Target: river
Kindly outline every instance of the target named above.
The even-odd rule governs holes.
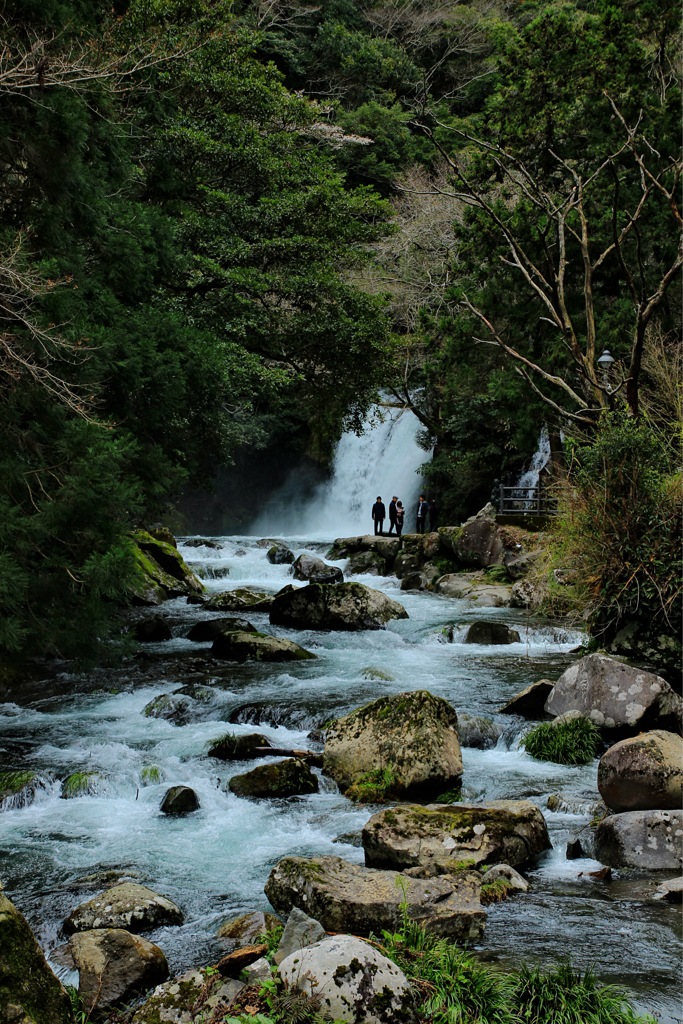
[[[357,834],[375,808],[352,805],[324,778],[319,793],[295,799],[250,802],[224,791],[226,779],[252,765],[218,762],[205,756],[208,743],[227,732],[261,731],[278,746],[307,746],[309,730],[378,696],[422,687],[450,701],[459,712],[488,715],[503,726],[503,734],[493,750],[463,749],[465,799],[530,798],[545,812],[554,848],[529,872],[531,892],[490,908],[481,953],[487,959],[511,965],[524,961],[549,965],[570,953],[575,967],[593,967],[602,979],[624,985],[640,1008],[655,1012],[668,1024],[679,1020],[680,915],[676,908],[649,901],[653,880],[618,877],[609,885],[587,874],[600,866],[591,860],[565,860],[566,839],[587,825],[596,799],[596,762],[584,767],[564,767],[533,760],[518,747],[526,723],[497,714],[501,705],[522,687],[541,677],[555,678],[571,660],[579,635],[554,624],[529,621],[522,611],[479,609],[466,602],[430,594],[400,592],[395,578],[356,577],[402,601],[411,616],[378,632],[318,633],[269,627],[264,612],[248,615],[255,625],[294,639],[316,653],[318,660],[285,665],[237,665],[210,658],[209,646],[184,639],[190,624],[211,614],[178,598],[162,606],[175,636],[163,644],[150,644],[111,666],[77,674],[63,674],[27,692],[21,703],[0,705],[0,744],[6,766],[36,770],[44,782],[33,803],[0,812],[0,872],[8,894],[26,914],[49,956],[62,940],[59,925],[71,909],[121,877],[136,879],[177,901],[187,915],[184,925],[150,933],[167,954],[172,971],[211,961],[222,951],[214,932],[221,921],[243,910],[268,907],[262,888],[274,863],[285,854],[334,854],[362,863]],[[220,548],[179,546],[213,591],[247,585],[273,592],[291,580],[288,566],[271,566],[255,537],[225,537]],[[181,726],[142,714],[145,706],[159,694],[172,692],[192,681],[210,689],[197,714]],[[482,615],[515,624],[523,642],[501,647],[480,647],[461,643],[468,623]],[[170,819],[158,811],[165,790],[176,783],[194,787],[202,806],[186,818]],[[98,774],[93,793],[62,800],[60,779],[76,769]],[[326,552],[327,543],[289,536],[293,551]],[[547,798],[559,792],[572,801],[572,813],[549,812]],[[444,628],[454,625],[454,642],[448,643]],[[159,770],[158,782],[146,775],[149,767]]]

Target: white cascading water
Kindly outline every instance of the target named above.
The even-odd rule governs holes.
[[[541,473],[550,460],[551,452],[549,434],[547,426],[543,425],[539,437],[537,449],[532,458],[527,470],[520,475],[514,486],[519,489],[519,496],[533,498],[534,496],[532,489],[538,487]]]
[[[331,478],[317,488],[312,497],[306,500],[297,491],[297,479],[290,479],[267,504],[262,515],[254,525],[252,533],[256,535],[271,534],[305,536],[310,539],[338,537],[372,532],[371,508],[377,495],[381,495],[387,507],[393,495],[397,495],[406,509],[405,530],[412,530],[417,500],[425,484],[418,470],[431,456],[416,443],[420,423],[410,410],[374,407],[368,416],[361,437],[349,431],[340,438],[334,457]]]

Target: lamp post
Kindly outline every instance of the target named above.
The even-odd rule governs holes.
[[[604,388],[610,394],[612,389],[610,384],[609,377],[611,369],[616,360],[606,348],[597,360],[597,365],[600,369]]]

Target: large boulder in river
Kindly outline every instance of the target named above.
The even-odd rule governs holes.
[[[66,934],[100,928],[121,928],[135,933],[153,929],[165,925],[175,925],[183,923],[183,912],[172,901],[137,883],[127,882],[113,887],[76,908],[66,919],[63,926]]]
[[[528,719],[537,719],[543,717],[546,702],[553,688],[554,684],[550,680],[542,679],[528,686],[513,697],[500,709],[501,713],[518,715]]]
[[[255,757],[263,756],[263,748],[271,747],[270,742],[265,735],[255,733],[243,734],[228,733],[212,742],[207,752],[209,756],[222,760],[249,760]]]
[[[538,808],[529,801],[500,800],[478,805],[465,803],[442,806],[399,805],[375,814],[364,827],[362,836],[366,862],[369,867],[403,869],[421,866],[443,873],[451,872],[457,862],[475,866],[504,862],[512,866],[523,865],[551,847],[544,817]]]
[[[450,704],[424,690],[419,690],[379,699],[335,721],[328,727],[325,743],[323,766],[324,773],[334,779],[343,791],[362,800],[364,785],[368,788],[367,799],[429,798],[459,787],[462,774],[462,760],[457,729],[457,714]],[[386,793],[374,792],[372,783],[378,772],[384,775]]]
[[[256,632],[256,628],[247,620],[243,618],[227,617],[220,617],[195,623],[188,632],[187,639],[196,642],[212,642],[219,636],[227,632]]]
[[[385,560],[387,573],[390,568],[401,547],[401,540],[396,537],[387,537],[376,535],[363,535],[358,537],[340,538],[335,540],[332,547],[327,553],[327,557],[334,560],[350,557],[356,553],[370,551],[376,553]]]
[[[679,809],[683,803],[683,738],[677,734],[655,729],[634,737],[624,739],[610,747],[601,758],[598,769],[598,787],[603,800],[610,809],[617,812],[636,810],[663,809]]]
[[[377,552],[373,551],[361,551],[351,555],[346,568],[347,574],[365,574],[382,576],[386,574],[386,564],[387,560]]]
[[[192,714],[193,702],[189,696],[177,693],[170,694],[164,693],[154,698],[144,707],[142,712],[145,717],[163,719],[180,726],[188,722]]]
[[[333,586],[312,583],[306,587],[275,595],[270,612],[270,623],[304,629],[352,631],[383,628],[389,620],[409,617],[402,605],[378,591],[356,582],[348,582]]]
[[[78,992],[84,1009],[89,1015],[96,1009],[100,1012],[125,1003],[167,979],[169,971],[165,955],[158,946],[123,929],[106,929],[91,930],[73,935],[69,943],[69,951],[79,972]]]
[[[644,810],[625,812],[608,816],[599,823],[594,833],[594,856],[602,863],[615,868],[624,867],[646,870],[680,871],[683,864],[683,810]]]
[[[521,639],[519,632],[505,623],[484,619],[472,623],[468,630],[463,643],[469,644],[492,645],[503,645],[515,643],[519,643]]]
[[[166,641],[172,638],[172,633],[169,625],[166,619],[160,615],[154,616],[142,619],[136,622],[132,628],[132,634],[135,640],[141,643],[150,643]]]
[[[306,763],[298,758],[288,758],[288,759],[261,765],[246,773],[234,776],[228,782],[229,791],[240,797],[257,798],[281,798],[317,792],[319,787],[318,780]]]
[[[475,941],[482,937],[486,915],[479,902],[480,882],[471,875],[456,879],[452,877],[415,878],[392,871],[371,870],[333,856],[314,858],[286,857],[273,868],[265,887],[266,895],[278,913],[287,914],[295,905],[318,920],[327,931],[360,935],[379,934],[385,929],[395,931],[401,926],[405,915],[436,934],[450,937],[458,942]]]
[[[159,603],[156,595],[163,594],[167,596],[186,596],[203,594],[204,586],[188,567],[174,544],[155,538],[147,531],[139,530],[132,534],[133,550],[139,572],[139,579],[133,588],[133,596],[142,604]]]
[[[51,970],[25,918],[8,898],[0,890],[0,1023],[5,1024],[72,1024],[71,1004],[68,994]]]
[[[579,711],[602,729],[633,733],[648,729],[660,728],[681,734],[683,730],[683,700],[664,679],[649,672],[631,666],[602,654],[591,654],[581,659],[566,670],[557,681],[546,702],[545,709],[548,713],[557,716],[573,710]]]
[[[218,635],[212,644],[211,653],[216,657],[239,662],[251,661],[274,662],[300,661],[316,658],[316,655],[308,651],[293,641],[257,632],[226,632]]]
[[[162,800],[160,807],[161,812],[170,816],[183,816],[187,814],[192,813],[199,809],[200,805],[197,795],[193,789],[184,785],[180,785],[169,788],[166,792]]]
[[[415,1019],[414,999],[410,984],[404,973],[390,960],[360,938],[349,935],[338,935],[326,938],[293,953],[280,964],[278,973],[289,990],[296,991],[315,998],[328,1019],[356,1024],[408,1024]]]

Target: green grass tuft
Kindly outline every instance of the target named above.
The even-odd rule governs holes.
[[[560,764],[573,765],[587,764],[596,757],[600,740],[599,731],[593,722],[584,717],[568,720],[557,725],[550,723],[542,723],[531,730],[522,740],[522,747],[534,758]]]

